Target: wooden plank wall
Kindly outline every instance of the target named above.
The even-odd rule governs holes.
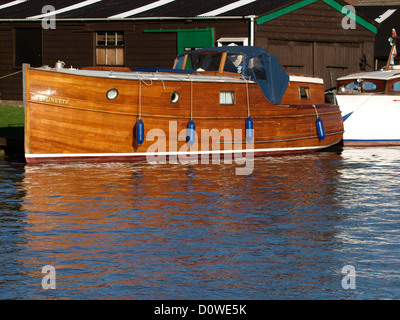
[[[354,38],[360,41],[372,41],[370,37],[374,34],[357,23],[356,29],[342,29],[342,22],[344,15],[324,2],[320,0],[313,3],[257,26],[257,37],[260,42],[262,37],[266,38],[271,37],[276,39],[329,42],[354,42]]]
[[[21,73],[7,77],[6,76],[12,74],[21,70],[21,68],[15,68],[14,66],[13,45],[14,47],[13,38],[14,40],[13,28],[10,26],[1,26],[0,31],[0,77],[5,77],[7,78],[0,79],[0,100],[21,100],[22,87],[21,85],[22,81],[22,77]]]
[[[84,24],[77,24],[65,25],[57,24],[57,28],[53,30],[43,30],[42,34],[43,38],[42,43],[43,64],[54,67],[55,63],[60,60],[65,62],[65,67],[79,67],[87,65],[91,66],[93,62],[93,54],[94,50],[93,45],[93,36],[92,32],[86,32]]]
[[[342,29],[342,22],[344,15],[322,1],[318,1],[297,10],[275,19],[256,26],[256,45],[263,47],[275,55],[288,72],[312,74],[317,75],[323,78],[327,89],[335,86],[337,77],[347,74],[360,71],[360,60],[365,52],[368,65],[366,70],[372,70],[374,65],[374,47],[375,35],[357,23],[355,29]]]

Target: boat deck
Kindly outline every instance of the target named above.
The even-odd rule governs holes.
[[[242,76],[235,74],[230,75],[226,74],[222,75],[215,75],[199,73],[165,72],[167,71],[130,71],[132,72],[119,71],[89,70],[70,68],[61,68],[59,69],[47,67],[38,68],[36,69],[52,72],[60,72],[82,76],[105,78],[111,78],[129,80],[158,81],[174,81],[197,82],[210,82],[233,83],[256,83],[255,81],[247,79]],[[293,82],[306,82],[323,84],[323,79],[316,77],[304,75],[289,74],[289,80]]]

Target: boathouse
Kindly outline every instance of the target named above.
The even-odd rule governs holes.
[[[0,3],[0,99],[3,105],[22,100],[21,63],[29,63],[33,66],[54,65],[58,61],[63,61],[66,67],[113,66],[133,68],[154,66],[170,68],[176,55],[190,49],[234,44],[241,45],[257,45],[273,53],[288,72],[318,75],[324,79],[326,89],[334,87],[337,77],[372,66],[374,57],[374,43],[379,24],[358,11],[352,12],[345,7],[348,3],[341,0],[232,0],[204,0],[200,2],[177,0],[151,0],[135,1],[109,0],[52,0],[50,7],[48,1],[8,0]]]

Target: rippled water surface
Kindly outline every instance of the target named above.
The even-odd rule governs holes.
[[[0,299],[400,299],[400,172],[400,148],[345,148],[336,152],[324,152],[295,156],[256,158],[252,175],[235,175],[235,164],[158,165],[123,163],[101,164],[77,164],[29,166],[10,160],[0,160]],[[42,289],[42,267],[46,265],[54,266],[56,273],[56,290]],[[350,288],[342,286],[345,276],[341,269],[346,266],[353,267],[356,275],[346,282],[355,285]]]

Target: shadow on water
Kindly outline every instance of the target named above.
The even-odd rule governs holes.
[[[12,127],[0,127],[0,158],[6,157],[12,161],[25,162],[24,153],[24,126],[14,126]]]

